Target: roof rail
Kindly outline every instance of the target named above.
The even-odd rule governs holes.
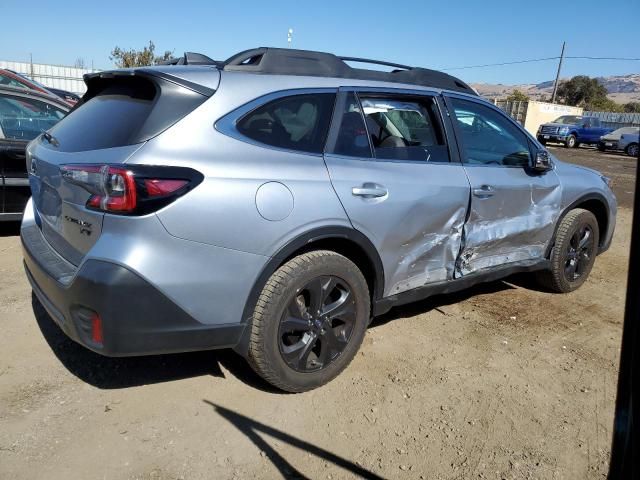
[[[182,57],[176,57],[159,63],[159,65],[214,65],[222,68],[223,62],[218,61],[214,60],[207,56],[203,54],[192,52],[185,52]]]
[[[348,57],[340,56],[339,59],[346,62],[351,62],[372,64],[385,66],[397,68],[406,70],[410,70],[414,67],[389,62],[367,59],[355,57]]]
[[[240,71],[267,74],[275,74],[345,78],[413,84],[463,92],[469,94],[477,95],[474,89],[458,78],[439,71],[382,61],[351,57],[339,57],[333,54],[322,52],[292,49],[261,47],[244,51],[234,55],[222,63],[222,69],[226,71]],[[391,72],[353,68],[345,62],[367,63],[392,67],[398,69]]]
[[[213,65],[225,71],[239,71],[266,74],[296,75],[305,76],[332,77],[412,84],[456,91],[477,95],[476,91],[460,79],[439,71],[376,60],[353,57],[341,57],[330,53],[292,49],[260,47],[240,52],[223,61],[216,61],[205,55],[186,51],[183,57],[171,59],[161,63],[165,65]],[[350,67],[346,62],[365,63],[390,67],[396,69],[390,72]]]

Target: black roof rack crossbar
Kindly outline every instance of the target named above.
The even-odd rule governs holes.
[[[222,67],[224,62],[214,60],[207,56],[203,54],[192,52],[185,52],[182,57],[175,57],[159,63],[159,65],[213,65],[218,67]]]
[[[406,70],[410,70],[414,68],[409,66],[390,62],[368,59],[361,58],[355,57],[351,57],[339,56],[338,58],[343,61],[348,62],[366,63],[369,64],[379,65],[391,67]]]

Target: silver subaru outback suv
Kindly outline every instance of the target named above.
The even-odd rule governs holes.
[[[609,248],[615,226],[616,202],[607,178],[594,171],[560,162],[520,126],[459,79],[437,71],[316,52],[287,49],[260,48],[242,52],[221,63],[193,53],[159,67],[118,70],[86,75],[87,93],[66,118],[31,142],[26,153],[32,198],[25,210],[21,231],[26,274],[39,301],[66,335],[93,351],[110,356],[140,355],[232,347],[247,359],[258,374],[280,389],[297,393],[323,385],[344,370],[359,349],[370,320],[397,305],[521,272],[533,272],[550,291],[571,292],[586,280],[598,254]],[[353,68],[349,63],[375,63],[392,67],[393,72]]]

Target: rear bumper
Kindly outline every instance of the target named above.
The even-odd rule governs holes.
[[[618,142],[614,141],[599,141],[598,143],[598,147],[603,150],[618,150]]]
[[[57,255],[46,242],[36,224],[22,229],[21,236],[26,274],[38,299],[53,319],[70,338],[91,350],[107,356],[128,356],[180,352],[232,347],[238,343],[245,324],[212,325],[200,323],[136,273],[120,265],[100,260],[89,259],[78,269]],[[94,342],[92,335],[92,312],[97,312],[102,324],[102,343]]]

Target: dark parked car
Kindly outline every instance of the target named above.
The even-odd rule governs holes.
[[[6,69],[0,69],[0,86],[6,86],[18,88],[26,88],[58,97],[64,100],[68,105],[73,106],[80,100],[79,96],[71,92],[65,90],[48,87],[32,79],[21,73]]]
[[[11,70],[4,69],[0,69],[0,87],[9,87],[33,90],[50,95],[56,95],[44,86],[30,79]]]
[[[80,101],[80,96],[68,91],[60,89],[52,88],[48,89],[57,96],[61,98],[66,102],[73,106]]]
[[[57,123],[69,111],[70,107],[57,97],[30,90],[0,86],[0,221],[15,220],[20,220],[26,204],[30,196],[28,177],[25,164],[25,149],[28,142]]]

